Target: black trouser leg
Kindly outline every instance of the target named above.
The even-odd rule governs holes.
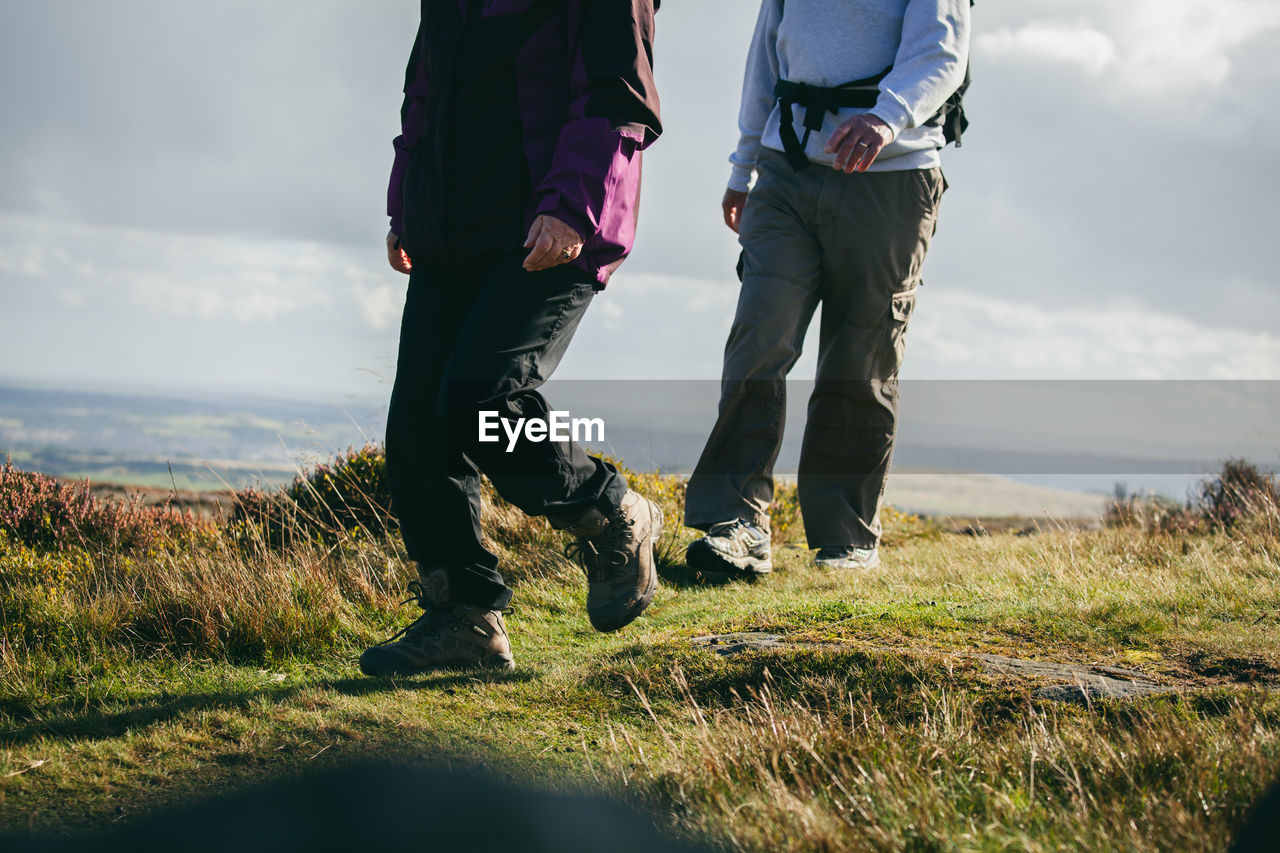
[[[626,491],[625,480],[601,460],[588,456],[576,443],[518,440],[509,453],[505,435],[496,443],[479,442],[480,412],[495,412],[500,419],[548,418],[551,408],[537,390],[557,366],[595,291],[578,271],[563,267],[527,274],[520,265],[524,253],[514,251],[487,258],[453,274],[418,267],[411,278],[401,338],[401,350],[387,433],[389,472],[393,499],[410,557],[425,566],[448,570],[454,600],[488,607],[504,607],[511,597],[497,570],[497,558],[482,545],[478,468],[488,476],[500,494],[528,514],[572,517],[594,506],[608,513],[617,507]]]
[[[391,398],[386,434],[387,469],[392,501],[409,557],[429,570],[446,565],[461,570],[451,585],[464,590],[478,602],[506,605],[510,595],[496,571],[497,558],[482,545],[479,472],[465,455],[450,448],[446,423],[436,413],[436,403],[444,369],[455,341],[459,321],[472,302],[466,275],[455,269],[422,265],[411,275],[402,322],[396,378]]]

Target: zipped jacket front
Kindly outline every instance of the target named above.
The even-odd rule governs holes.
[[[447,227],[468,204],[466,182],[473,175],[482,188],[476,204],[495,197],[519,206],[520,226],[526,230],[540,213],[555,216],[584,237],[584,252],[574,262],[602,287],[633,247],[638,209],[642,154],[661,134],[659,102],[652,72],[655,0],[422,0],[422,20],[406,72],[401,122],[387,199],[392,231],[401,237],[411,257],[428,259],[458,252]],[[514,89],[510,98],[491,96],[499,113],[477,127],[486,105],[475,101],[464,70],[484,61],[487,50],[498,63],[509,65]],[[484,142],[486,151],[521,151],[524,160],[514,172],[510,163],[469,162],[460,172],[457,161],[469,134]],[[478,86],[478,92],[506,92],[501,88]],[[494,219],[476,216],[479,229]],[[453,39],[450,25],[467,38]],[[458,57],[460,44],[473,53]],[[478,134],[500,134],[498,141]]]

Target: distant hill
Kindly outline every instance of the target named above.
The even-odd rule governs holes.
[[[1195,383],[1077,383],[919,382],[903,388],[903,416],[888,499],[901,508],[936,515],[1094,517],[1116,483],[1125,483],[1130,493],[1155,490],[1177,498],[1228,455],[1251,455],[1265,466],[1275,463],[1275,451],[1229,444],[1242,436],[1266,436],[1277,404],[1276,383],[1214,385],[1213,422],[1197,445],[1187,423],[1206,389]],[[385,400],[306,402],[226,395],[198,399],[0,386],[0,459],[10,455],[17,466],[64,477],[182,491],[213,491],[290,481],[296,472],[349,447],[382,439],[386,414]],[[633,469],[689,473],[714,422],[719,383],[694,381],[550,382],[547,393],[557,406],[607,422],[606,439],[593,449],[624,459]],[[782,476],[796,471],[810,382],[789,382],[787,427],[777,469]]]

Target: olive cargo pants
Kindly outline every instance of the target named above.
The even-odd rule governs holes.
[[[785,378],[800,356],[806,331],[819,303],[823,305],[815,386],[809,404],[799,467],[799,497],[809,547],[875,547],[880,535],[879,511],[896,433],[899,371],[905,350],[904,336],[916,301],[921,269],[934,229],[945,182],[940,169],[869,172],[849,175],[816,164],[796,173],[782,154],[765,148],[759,160],[759,178],[746,203],[739,232],[743,249],[742,288],[725,351],[718,419],[686,490],[686,525],[704,530],[716,523],[738,518],[768,529],[774,468],[781,445],[785,415]]]

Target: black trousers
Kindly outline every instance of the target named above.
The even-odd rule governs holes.
[[[549,419],[550,407],[538,390],[560,361],[596,290],[584,272],[564,266],[529,274],[520,266],[527,250],[513,249],[458,264],[416,263],[409,281],[386,435],[386,453],[393,512],[397,515],[409,556],[426,572],[441,567],[449,573],[453,601],[501,610],[510,602],[511,592],[497,570],[498,558],[482,544],[480,473],[487,475],[500,495],[526,513],[571,519],[595,507],[608,514],[618,507],[628,487],[623,477],[611,466],[571,442],[519,440],[509,453],[507,435],[499,428],[500,442],[480,442],[480,413],[495,412],[500,419]]]

